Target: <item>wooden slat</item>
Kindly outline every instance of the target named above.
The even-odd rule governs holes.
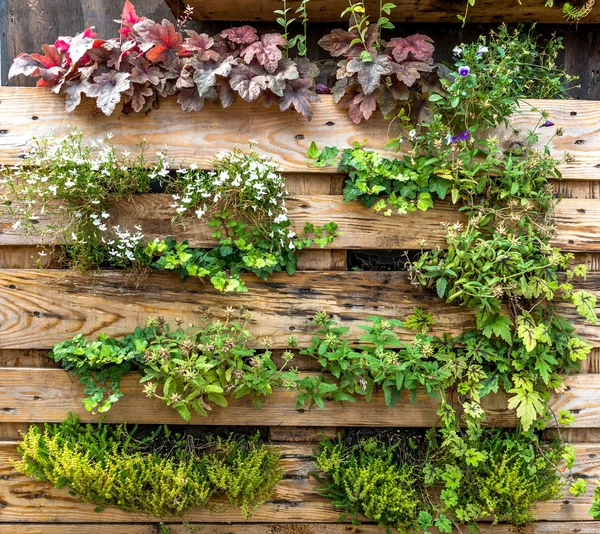
[[[92,336],[102,332],[115,336],[121,336],[131,332],[150,316],[163,316],[172,323],[180,316],[187,322],[195,321],[207,314],[214,318],[224,318],[226,306],[245,307],[254,313],[256,322],[251,328],[257,340],[267,335],[272,338],[274,348],[284,347],[289,336],[295,334],[301,344],[308,342],[315,329],[312,319],[317,311],[326,311],[351,328],[350,336],[362,332],[357,327],[369,314],[404,319],[418,306],[431,311],[436,321],[435,332],[459,333],[463,328],[474,326],[474,312],[459,306],[443,304],[434,292],[411,285],[406,272],[298,272],[291,277],[284,273],[275,273],[265,282],[252,275],[245,277],[248,293],[222,294],[195,278],[183,282],[173,273],[155,273],[143,279],[116,271],[104,271],[96,275],[82,275],[72,271],[50,270],[0,270],[0,349],[39,349],[48,348],[77,334]],[[600,346],[600,329],[582,320],[569,304],[559,304],[563,313],[594,346]],[[600,294],[600,273],[591,273],[578,287]],[[413,332],[399,331],[403,339],[413,339]]]
[[[193,19],[201,21],[213,20],[238,21],[274,21],[277,16],[272,11],[281,8],[281,2],[277,0],[231,0],[227,3],[216,0],[165,0],[176,18],[183,13],[184,5],[190,5],[194,8]],[[558,5],[551,9],[545,7],[546,0],[502,0],[479,0],[469,10],[468,22],[479,23],[503,22],[508,23],[529,22],[563,24],[567,24]],[[458,23],[457,14],[464,15],[466,3],[461,0],[405,0],[397,4],[398,8],[392,11],[390,19],[397,22]],[[348,2],[343,0],[312,0],[307,4],[308,15],[311,22],[340,22],[340,14],[348,6]],[[379,3],[375,0],[366,0],[367,12],[377,20],[379,12]],[[590,24],[600,22],[600,10],[595,9],[583,22]],[[293,9],[297,8],[300,2],[291,0],[287,5]]]
[[[419,249],[423,247],[416,241],[424,240],[428,249],[436,245],[445,246],[445,231],[443,223],[465,222],[467,218],[448,202],[438,202],[435,208],[424,212],[418,211],[403,215],[384,216],[356,201],[345,203],[341,195],[296,195],[286,200],[290,216],[299,232],[307,221],[319,226],[335,221],[339,226],[340,235],[327,249]],[[217,241],[211,237],[214,228],[192,216],[185,218],[185,227],[179,222],[172,222],[171,197],[163,194],[143,194],[119,203],[111,211],[110,224],[133,230],[135,225],[141,225],[146,239],[163,238],[169,235],[178,240],[187,240],[192,247],[212,247]],[[557,235],[552,244],[565,250],[578,251],[600,251],[600,200],[564,199],[556,205]],[[40,236],[25,237],[22,230],[13,229],[14,220],[9,216],[0,216],[0,245],[19,246],[44,243]],[[48,219],[40,219],[40,224],[48,224]]]
[[[385,529],[374,525],[364,524],[353,526],[346,524],[314,523],[274,523],[270,524],[230,523],[225,525],[196,523],[178,524],[167,522],[170,534],[190,534],[195,529],[203,534],[385,534]],[[161,534],[156,525],[146,524],[112,524],[108,525],[94,524],[36,524],[30,525],[14,524],[0,524],[0,534]],[[510,525],[495,525],[484,523],[479,524],[479,529],[487,534],[517,534],[521,533],[532,534],[597,534],[598,525],[595,521],[533,523],[520,528]],[[427,530],[433,534],[440,534],[436,528]]]
[[[203,167],[210,167],[213,157],[219,152],[245,146],[250,138],[256,138],[258,150],[275,159],[286,172],[320,172],[324,169],[307,168],[306,151],[314,139],[319,146],[334,145],[342,148],[367,140],[370,148],[384,151],[384,145],[396,132],[379,114],[359,126],[352,123],[345,111],[335,104],[330,95],[322,95],[322,102],[313,106],[314,116],[310,123],[293,111],[282,113],[275,107],[267,109],[260,105],[238,102],[226,110],[211,104],[198,113],[183,113],[174,98],[164,99],[160,109],[146,115],[123,115],[118,112],[109,117],[99,114],[92,118],[93,102],[87,101],[70,115],[65,112],[63,97],[41,88],[21,88],[1,87],[0,92],[0,163],[21,164],[25,149],[33,136],[40,138],[53,134],[60,136],[76,126],[86,137],[97,138],[100,132],[114,134],[112,141],[119,150],[133,150],[142,138],[146,139],[149,156],[162,148],[166,142],[170,145],[169,156],[175,161],[195,162]],[[551,151],[559,158],[568,150],[576,161],[562,166],[564,179],[600,180],[600,116],[600,102],[586,101],[526,100],[521,112],[512,119],[513,126],[522,132],[516,135],[511,128],[499,133],[504,147],[523,139],[540,118],[536,108],[548,110],[551,120],[564,129],[564,135],[551,141]],[[545,128],[540,134],[540,146],[554,134],[554,128]]]
[[[79,503],[75,497],[69,495],[67,489],[57,490],[47,483],[36,482],[16,472],[10,463],[10,459],[18,459],[15,443],[2,443],[0,447],[0,475],[3,479],[0,483],[0,500],[3,504],[0,516],[1,522],[50,522],[63,523],[91,522],[100,523],[124,521],[145,523],[157,520],[146,515],[126,513],[111,507],[101,513],[93,512],[94,506]],[[272,522],[291,523],[300,522],[306,524],[324,522],[335,523],[340,515],[332,506],[331,501],[320,497],[315,490],[316,480],[308,475],[315,468],[310,459],[310,447],[288,446],[283,447],[282,466],[284,470],[284,480],[277,486],[273,498],[262,506],[246,524]],[[534,513],[538,519],[551,522],[570,521],[585,521],[589,519],[588,510],[590,505],[592,488],[590,483],[590,488],[585,496],[574,498],[565,493],[565,497],[557,500],[540,503],[534,508]],[[599,463],[596,457],[600,452],[599,445],[575,445],[578,462],[575,467],[576,474],[588,477],[600,476]],[[196,509],[186,514],[186,520],[210,523],[241,522],[240,512],[230,509],[222,513],[215,513],[205,509]],[[297,534],[292,529],[289,534]]]
[[[404,392],[397,407],[393,409],[386,406],[382,394],[377,394],[369,404],[360,399],[354,404],[329,401],[324,409],[295,409],[296,395],[293,391],[277,390],[267,400],[261,410],[254,409],[250,398],[231,400],[227,408],[215,407],[207,417],[193,416],[190,424],[219,425],[253,425],[322,427],[351,426],[365,426],[430,427],[438,423],[438,402],[423,391],[418,392],[416,404],[412,404],[409,392]],[[85,397],[82,386],[67,373],[59,369],[1,368],[0,373],[0,420],[8,423],[39,422],[59,422],[70,412],[79,415],[83,422],[96,422],[101,415],[86,412],[81,402]],[[132,374],[123,379],[121,387],[124,395],[106,415],[106,422],[122,423],[157,424],[165,423],[178,424],[184,423],[177,412],[166,406],[159,399],[146,399],[138,375]],[[567,392],[554,397],[551,404],[553,410],[571,410],[577,418],[572,428],[600,428],[600,374],[581,374],[566,378]],[[516,426],[516,415],[507,408],[505,394],[498,394],[484,398],[483,405],[486,411],[486,425],[510,427]]]

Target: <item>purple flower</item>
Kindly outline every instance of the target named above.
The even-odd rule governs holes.
[[[464,131],[462,132],[461,132],[458,138],[459,141],[467,141],[470,137],[470,131]]]
[[[554,126],[554,123],[549,120],[547,120],[540,126],[543,127],[549,127]]]
[[[325,84],[317,83],[315,86],[316,93],[319,94],[330,94],[332,93],[332,89],[326,85]]]
[[[459,66],[458,72],[461,77],[465,77],[469,75],[470,73],[470,67],[466,66],[461,66],[460,68]]]

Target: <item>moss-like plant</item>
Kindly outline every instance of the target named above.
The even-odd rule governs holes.
[[[19,472],[41,481],[47,481],[59,488],[68,486],[71,493],[84,502],[96,504],[99,511],[108,506],[115,506],[126,511],[150,513],[159,518],[177,515],[195,507],[206,505],[211,498],[223,500],[239,508],[245,517],[249,517],[272,493],[282,474],[278,466],[279,454],[272,448],[259,442],[258,436],[251,438],[213,438],[209,436],[200,439],[188,434],[173,434],[164,426],[145,438],[135,430],[130,431],[123,425],[80,425],[76,418],[71,417],[60,424],[46,425],[44,430],[32,425],[23,435],[18,450],[22,460],[13,464]]]

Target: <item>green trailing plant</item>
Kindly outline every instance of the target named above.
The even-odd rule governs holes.
[[[534,520],[530,509],[533,504],[555,498],[564,484],[556,468],[563,455],[570,455],[559,442],[547,443],[531,439],[514,430],[480,430],[472,435],[476,449],[453,449],[440,444],[443,438],[434,428],[427,437],[405,431],[385,431],[373,436],[362,437],[360,432],[335,440],[324,439],[314,457],[318,471],[314,475],[320,483],[317,489],[322,495],[331,499],[344,518],[349,515],[356,524],[361,516],[400,533],[425,532],[434,527],[446,534],[461,523],[477,531],[476,520],[484,515],[491,516],[494,523],[505,522],[519,525]]]
[[[109,506],[115,506],[129,512],[149,513],[160,518],[177,515],[196,507],[209,505],[209,499],[228,503],[240,509],[245,518],[251,516],[259,505],[270,497],[276,484],[281,480],[282,472],[278,466],[279,454],[276,450],[260,442],[258,436],[237,438],[233,436],[226,438],[206,436],[196,438],[190,434],[174,434],[166,427],[162,427],[148,436],[121,425],[81,425],[76,418],[71,417],[60,424],[46,424],[43,430],[33,425],[23,434],[18,450],[22,460],[12,463],[18,471],[37,480],[51,483],[58,488],[69,487],[71,493],[84,502],[96,504],[98,512]]]
[[[147,396],[157,398],[174,409],[186,420],[190,420],[192,411],[204,417],[213,405],[227,407],[227,397],[238,398],[249,395],[258,409],[275,387],[293,387],[297,376],[295,371],[283,371],[293,356],[288,352],[285,356],[283,367],[277,368],[271,358],[270,343],[268,339],[263,340],[266,350],[260,352],[247,346],[252,339],[247,326],[253,315],[244,309],[240,313],[240,321],[235,320],[234,311],[228,308],[225,322],[216,320],[201,326],[192,325],[187,328],[173,328],[160,318],[150,318],[144,328],[136,328],[135,332],[119,340],[103,335],[94,341],[88,341],[79,335],[72,340],[58,343],[48,356],[62,364],[63,368],[72,372],[85,387],[84,392],[89,396],[83,402],[87,410],[108,411],[121,396],[120,383],[123,376],[135,370],[141,373]]]
[[[222,291],[245,291],[246,287],[240,275],[243,271],[251,272],[265,280],[272,272],[286,270],[291,276],[295,272],[298,258],[297,251],[316,243],[322,248],[331,243],[337,234],[337,224],[332,222],[318,228],[308,222],[304,228],[304,236],[298,236],[287,214],[285,182],[275,163],[252,150],[246,154],[237,150],[214,160],[214,170],[207,172],[189,168],[179,169],[177,177],[168,187],[173,194],[173,209],[184,225],[186,216],[192,214],[199,219],[209,219],[208,223],[214,230],[212,237],[219,240],[219,246],[209,250],[192,250],[184,244],[177,244],[171,240],[150,243],[144,253],[154,260],[153,266],[159,269],[175,270],[184,278],[188,276],[209,277],[213,285]]]
[[[175,271],[182,277],[208,278],[214,287],[225,292],[247,290],[241,275],[248,271],[264,279],[274,272],[285,270],[291,275],[296,271],[297,251],[314,244],[324,247],[331,243],[337,234],[337,225],[334,221],[318,228],[308,222],[299,236],[287,215],[285,182],[275,163],[251,149],[248,154],[238,150],[214,159],[214,171],[201,171],[195,164],[177,169],[171,178],[166,151],[157,152],[158,162],[153,164],[145,160],[143,143],[138,158],[130,159],[128,153],[118,153],[108,137],[84,146],[81,134],[73,131],[64,138],[38,141],[28,158],[31,166],[3,168],[8,192],[3,197],[4,211],[15,219],[13,228],[29,236],[41,237],[54,251],[53,244],[63,244],[59,258],[65,266],[87,270],[105,267],[133,270],[142,275],[153,269]],[[127,229],[111,223],[116,202],[133,198],[135,194],[151,192],[151,186],[156,182],[166,186],[173,196],[173,217],[183,224],[190,213],[198,219],[207,219],[217,246],[206,249],[193,248],[169,238],[148,241],[140,224]]]

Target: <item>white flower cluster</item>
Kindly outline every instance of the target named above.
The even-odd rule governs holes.
[[[115,238],[107,242],[109,246],[109,254],[114,258],[122,261],[126,259],[133,263],[136,261],[135,251],[144,241],[144,235],[141,227],[136,225],[135,228],[136,232],[132,233],[127,230],[121,230],[120,225],[113,227]]]
[[[273,239],[277,235],[283,245],[291,249],[295,248],[292,240],[297,235],[287,228],[290,224],[285,203],[285,182],[277,164],[266,157],[252,151],[248,155],[239,151],[235,151],[215,158],[215,171],[202,171],[194,164],[176,171],[178,177],[176,191],[172,196],[172,208],[179,217],[191,212],[199,219],[222,208],[244,214],[252,220],[256,218],[268,223],[270,227],[269,238]]]

